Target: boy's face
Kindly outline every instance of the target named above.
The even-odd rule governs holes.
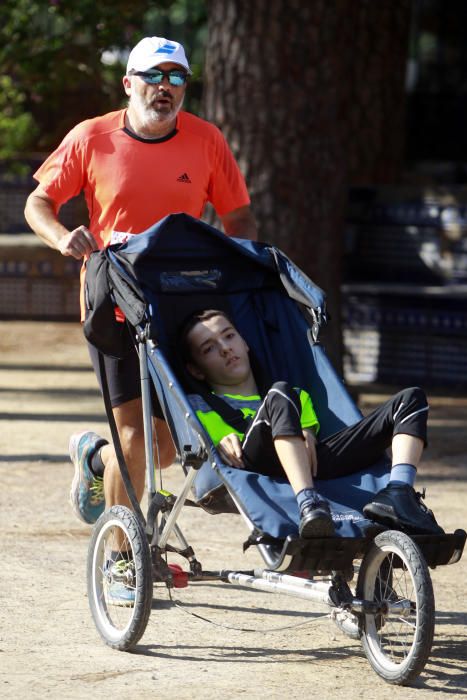
[[[245,381],[251,375],[251,370],[247,344],[228,319],[223,316],[215,316],[195,325],[188,334],[187,339],[190,349],[192,361],[187,365],[190,372],[198,379],[205,381],[214,388],[218,386],[229,386],[234,387]]]

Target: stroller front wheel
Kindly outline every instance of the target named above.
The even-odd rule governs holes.
[[[146,535],[141,524],[133,512],[124,506],[114,506],[102,514],[95,524],[89,546],[87,564],[87,587],[90,609],[99,634],[108,645],[119,650],[128,650],[137,643],[145,631],[151,610],[153,589],[151,559]]]
[[[363,649],[373,669],[388,682],[400,685],[404,685],[414,680],[423,669],[429,656],[433,639],[435,607],[431,578],[424,558],[416,544],[404,532],[386,531],[377,536],[362,560],[357,583],[357,597],[376,605],[378,612],[364,615],[361,620]]]

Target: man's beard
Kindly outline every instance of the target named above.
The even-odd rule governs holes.
[[[137,93],[133,92],[130,99],[130,104],[137,114],[143,128],[151,129],[150,128],[156,121],[157,123],[174,120],[182,105],[183,99],[175,109],[172,102],[172,108],[167,108],[162,111],[156,108],[154,105],[148,104],[142,95]]]

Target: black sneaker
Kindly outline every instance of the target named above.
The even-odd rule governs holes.
[[[300,537],[307,539],[317,537],[329,537],[335,535],[335,530],[328,503],[319,499],[311,502],[305,503],[301,510],[300,516],[299,531]]]
[[[370,503],[364,506],[363,512],[366,517],[377,522],[395,529],[404,530],[407,534],[434,535],[444,534],[443,530],[437,523],[433,514],[422,501],[425,494],[416,493],[411,486],[404,484],[394,484],[390,482],[387,486],[378,492]]]

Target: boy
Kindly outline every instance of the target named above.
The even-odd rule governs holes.
[[[247,344],[224,312],[213,309],[193,314],[185,321],[180,333],[180,342],[187,369],[194,378],[206,384],[211,392],[251,421],[242,429],[232,427],[209,403],[209,396],[190,395],[190,400],[200,421],[206,429],[224,462],[234,467],[243,468],[272,476],[287,477],[296,496],[300,515],[299,532],[301,537],[330,536],[335,533],[328,503],[320,497],[314,486],[313,477],[329,479],[359,471],[374,464],[388,447],[392,446],[393,462],[389,482],[364,509],[365,516],[379,523],[404,530],[411,534],[443,534],[442,530],[413,488],[417,466],[426,443],[427,403],[423,390],[416,388],[404,390],[356,424],[318,442],[319,423],[309,394],[284,382],[275,383],[262,400],[251,368]]]

